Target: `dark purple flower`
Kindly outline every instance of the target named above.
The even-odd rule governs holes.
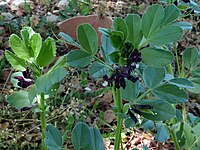
[[[19,86],[23,88],[26,88],[34,83],[31,79],[31,75],[29,69],[27,69],[27,70],[22,72],[23,76],[15,76],[14,78],[18,80],[18,84],[17,82],[18,86]]]

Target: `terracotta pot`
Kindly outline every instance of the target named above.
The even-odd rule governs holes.
[[[76,32],[77,28],[80,24],[87,23],[88,23],[96,30],[98,37],[98,41],[99,47],[101,44],[101,34],[102,33],[98,32],[98,27],[100,27],[107,28],[112,27],[112,20],[104,16],[101,18],[97,15],[91,15],[87,16],[81,16],[73,17],[62,22],[58,24],[58,26],[61,32],[63,32],[69,35],[75,39],[77,40]]]

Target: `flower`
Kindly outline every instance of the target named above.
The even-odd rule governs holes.
[[[22,72],[23,76],[15,76],[14,78],[18,80],[20,82],[16,83],[19,84],[17,85],[23,88],[26,88],[34,83],[31,79],[31,75],[29,69],[27,69],[27,70]]]

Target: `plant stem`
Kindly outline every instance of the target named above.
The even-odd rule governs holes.
[[[45,112],[45,104],[44,93],[41,93],[40,97],[41,95],[40,100],[40,107],[41,111],[40,115],[41,123],[42,137],[42,141],[43,149],[46,150],[47,150],[47,148],[44,142],[45,136],[46,125]]]
[[[151,90],[152,89],[149,89],[146,91],[135,100],[138,101],[145,97]]]
[[[175,55],[176,61],[178,72],[179,76],[181,74],[179,60],[177,50],[177,48],[175,48]]]
[[[172,76],[173,74],[173,69],[171,64],[170,64],[166,67],[168,67],[168,71]]]
[[[172,137],[173,143],[174,141],[175,148],[176,150],[180,150],[180,146],[178,142],[177,138],[173,130],[168,127],[168,129]]]
[[[115,135],[114,150],[119,150],[120,145],[121,141],[121,136],[122,126],[123,118],[119,116],[119,113],[122,113],[122,106],[123,108],[122,101],[120,91],[120,89],[117,89],[116,91],[117,99],[114,100],[118,102],[116,102],[117,104],[118,111],[117,122],[117,127]]]

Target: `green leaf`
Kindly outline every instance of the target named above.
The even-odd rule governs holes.
[[[194,88],[194,84],[189,80],[185,78],[175,78],[170,80],[169,79],[169,83],[177,86],[181,88]]]
[[[92,136],[91,138],[91,136],[89,126],[88,128],[87,124],[80,122],[78,122],[75,126],[72,131],[72,142],[75,148],[75,150],[77,150],[86,149],[84,150],[90,149],[91,145]]]
[[[179,9],[173,4],[174,5],[169,5],[165,8],[164,12],[165,12],[164,16],[164,20],[163,25],[166,25],[174,21],[179,17],[181,13]]]
[[[180,27],[176,26],[169,25],[169,26],[164,27],[159,30],[153,34],[147,39],[151,44],[161,46],[165,44],[169,44],[175,42],[180,39],[183,33],[182,29]]]
[[[45,67],[49,65],[53,60],[56,54],[56,47],[55,42],[52,38],[48,37],[50,38],[47,38],[43,44],[41,49],[39,53],[37,58],[36,59],[37,64],[41,67]]]
[[[32,35],[35,33],[31,27],[23,27],[23,28],[20,33],[24,43],[27,49],[29,46],[29,41]]]
[[[124,120],[124,124],[126,128],[130,128],[135,127],[136,124],[135,123],[131,117],[129,117]]]
[[[30,102],[31,103],[32,103],[38,92],[37,93],[37,89],[35,85],[33,85],[29,88],[28,93],[28,98]]]
[[[184,50],[183,55],[183,59],[185,67],[190,68],[191,68],[197,65],[198,57],[198,50],[195,48],[188,48]]]
[[[112,46],[116,48],[116,49],[120,48],[120,45],[121,47],[124,41],[123,38],[124,40],[124,36],[122,32],[120,31],[112,31],[110,37],[111,42]]]
[[[58,35],[62,37],[67,43],[76,47],[81,48],[81,46],[76,42],[75,41],[73,38],[63,32],[60,32]]]
[[[187,124],[184,124],[184,134],[185,140],[184,149],[191,150],[193,149],[189,149],[192,147],[195,140],[195,135],[193,131],[191,126]]]
[[[153,90],[153,94],[160,99],[168,101],[168,102],[173,104],[186,102],[188,100],[188,96],[186,92],[182,89],[181,89],[178,87],[174,85],[170,84],[164,84],[166,85],[162,85]]]
[[[62,148],[62,146],[63,142],[62,137],[58,129],[56,128],[51,124],[49,124],[48,126],[47,124],[47,129],[45,131],[45,136],[46,136],[44,141],[46,145],[49,150],[61,150]]]
[[[121,88],[120,89],[122,97],[122,99],[129,101],[134,101],[132,100],[136,99],[139,94],[139,83],[138,81],[134,83],[133,82],[126,79],[125,82],[126,80],[126,85],[125,89]]]
[[[44,94],[50,93],[55,84],[59,82],[67,75],[67,71],[62,67],[59,67],[57,68],[53,71],[43,75],[38,78],[35,83],[38,93],[46,93]]]
[[[20,92],[15,92],[8,96],[7,99],[6,99],[9,104],[17,109],[21,109],[21,108],[30,106],[31,104],[28,98],[28,92],[24,91],[18,91]]]
[[[109,74],[109,70],[108,67],[103,64],[99,62],[93,62],[91,66],[89,68],[89,75],[93,78],[95,79],[102,78],[104,75]]]
[[[50,71],[52,71],[59,67],[64,67],[66,65],[67,59],[66,55],[64,55],[59,58],[51,69]]]
[[[170,136],[169,132],[165,126],[165,124],[161,123],[157,123],[156,126],[156,130],[157,132],[155,137],[156,141],[160,142],[164,142],[170,138]]]
[[[187,22],[176,22],[171,25],[176,26],[177,26],[181,28],[183,29],[181,30],[191,30],[193,28],[191,24]]]
[[[53,84],[60,82],[60,81],[66,77],[67,73],[66,69],[63,67],[59,67],[57,68],[50,73],[51,78],[50,79]]]
[[[26,47],[24,43],[16,34],[12,34],[9,39],[9,42],[12,49],[17,56],[22,59],[29,60],[31,57],[29,53],[28,49],[26,49]]]
[[[145,131],[150,130],[152,130],[154,127],[154,122],[150,120],[146,119],[143,119],[142,123],[141,124]]]
[[[101,134],[99,130],[95,128],[90,128],[90,132],[92,140],[91,143],[92,147],[91,145],[92,148],[90,149],[95,150],[105,150],[104,144],[102,138]]]
[[[6,58],[12,66],[14,68],[17,70],[23,71],[26,70],[27,65],[25,61],[25,60],[22,59],[18,57],[14,54],[11,52],[6,50],[5,53]]]
[[[175,109],[167,102],[163,100],[143,100],[139,102],[138,103],[138,104],[143,105],[149,105],[154,108],[152,109],[148,109],[152,112],[142,112],[141,115],[146,118],[153,121],[159,121],[168,120],[174,117],[175,117]],[[139,110],[142,111],[142,110],[143,109]]]
[[[165,77],[165,69],[163,68],[157,68],[148,66],[144,69],[143,74],[143,78],[146,85],[150,88],[154,88],[160,85],[160,84],[163,80]]]
[[[88,53],[92,54],[96,54],[98,50],[98,39],[97,34],[95,30],[91,25],[87,24],[80,24],[82,25],[78,26],[78,31],[77,29],[78,36],[77,34],[78,40],[81,45]]]
[[[194,78],[192,77],[188,79],[191,79],[189,80],[193,82],[194,86],[194,88],[190,89],[186,89],[189,91],[193,93],[199,94],[200,92],[200,79],[198,78]]]
[[[91,54],[88,53],[81,50],[72,50],[74,51],[70,51],[67,55],[67,63],[73,67],[81,68],[85,67],[89,65],[93,59],[93,56],[92,58]]]
[[[164,14],[164,10],[163,10],[162,6],[155,4],[153,5],[151,5],[144,14],[142,18],[142,30],[143,34],[146,39],[154,34],[154,32],[158,30],[161,26],[163,21]]]
[[[141,20],[139,15],[133,14],[129,14],[125,19],[127,25],[128,31],[129,35],[128,33],[128,38],[127,40],[131,41],[133,43],[134,47],[138,47],[138,46],[140,43],[142,39],[143,35],[141,29]]]
[[[145,64],[153,67],[162,67],[167,65],[171,63],[173,59],[173,54],[171,52],[160,49],[159,49],[148,47],[149,48],[145,48],[141,50],[142,60]]]
[[[32,35],[30,39],[30,46],[32,49],[34,54],[34,58],[36,59],[41,49],[42,45],[42,39],[39,33],[36,33]]]
[[[200,77],[200,66],[196,66],[198,67],[193,68],[190,70],[190,74],[194,77]]]
[[[102,35],[102,39],[100,40],[102,40],[102,44],[101,49],[105,62],[109,64],[113,64],[112,63],[109,57],[110,54],[115,51],[115,49],[111,44],[110,38],[106,36]]]
[[[126,39],[128,35],[127,26],[124,20],[125,19],[119,18],[115,18],[117,19],[114,19],[113,25],[115,30],[117,31],[121,31],[124,35],[124,39],[122,40],[126,40]]]

